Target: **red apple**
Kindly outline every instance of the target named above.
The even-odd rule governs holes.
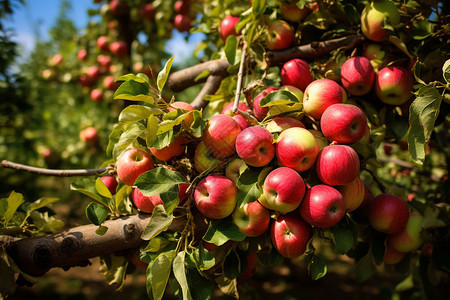
[[[77,54],[77,58],[81,61],[85,61],[87,58],[88,53],[87,52],[85,49],[80,49]]]
[[[232,117],[240,126],[242,130],[252,125],[250,120],[248,120],[240,114],[237,114],[233,113],[232,108],[233,110],[234,103],[228,103],[223,109],[221,113],[222,114],[228,115]],[[248,106],[241,102],[239,102],[238,107],[239,110],[249,113],[251,113],[251,111],[248,107]]]
[[[232,35],[236,36],[240,35],[236,32],[235,27],[239,20],[239,17],[231,16],[227,16],[221,21],[220,28],[220,36],[223,41],[226,41],[227,37]]]
[[[396,264],[400,262],[404,257],[406,253],[400,252],[394,249],[388,244],[387,244],[385,253],[383,259],[383,263],[386,264],[390,265],[391,264]]]
[[[253,101],[253,112],[255,117],[260,121],[262,121],[266,116],[270,108],[266,107],[261,107],[260,104],[261,100],[265,97],[271,92],[279,89],[275,87],[270,87],[264,90],[255,97]]]
[[[412,97],[413,85],[413,80],[411,72],[401,67],[395,66],[389,66],[380,70],[376,79],[375,84],[375,90],[376,94],[381,101],[387,104],[394,105],[400,105],[405,103]]]
[[[180,32],[189,32],[189,31],[191,27],[191,19],[188,15],[182,14],[177,14],[174,19],[174,27]]]
[[[225,175],[230,179],[236,184],[237,181],[241,173],[241,167],[245,164],[243,160],[238,158],[236,158],[229,162],[225,168]]]
[[[364,35],[369,39],[373,41],[379,42],[383,41],[387,38],[388,32],[384,28],[386,23],[394,26],[400,24],[400,16],[397,8],[394,2],[387,0],[378,0],[372,1],[366,5],[361,14],[361,29]]]
[[[363,199],[361,203],[352,213],[352,217],[355,221],[360,222],[368,220],[368,216],[370,209],[370,204],[373,199],[373,196],[367,185],[364,184],[364,195]]]
[[[96,81],[101,77],[101,73],[99,67],[95,66],[91,66],[87,68],[86,73],[86,74],[91,82],[95,82]]]
[[[91,89],[90,96],[91,100],[98,103],[103,101],[103,91],[100,89],[93,89],[92,91]]]
[[[314,136],[306,128],[294,127],[285,130],[279,135],[276,147],[276,155],[279,163],[284,166],[292,168],[297,171],[301,172],[310,169],[314,164],[319,152],[318,144]]]
[[[263,127],[259,126],[252,126],[248,127],[241,131],[237,137],[235,145],[238,156],[248,165],[256,167],[261,167],[266,165],[270,163],[275,155],[275,146],[273,143],[273,136],[268,130]]]
[[[370,92],[373,86],[374,81],[375,77],[375,73],[369,59],[362,56],[356,56],[350,58],[346,60],[342,66],[341,71],[341,80],[342,84],[347,91],[351,94],[355,96],[359,96],[364,95]]]
[[[358,208],[362,203],[364,199],[365,191],[365,186],[358,175],[352,182],[346,185],[339,186],[338,189],[342,195],[345,203],[346,212],[351,212]]]
[[[298,22],[302,20],[307,16],[310,11],[310,9],[306,6],[305,6],[301,9],[295,4],[290,5],[284,3],[280,3],[280,7],[282,16],[285,20],[292,22]]]
[[[274,210],[284,214],[295,210],[301,202],[305,193],[306,186],[301,176],[294,169],[286,167],[280,167],[271,171],[264,180],[263,189],[263,193],[258,200],[262,205],[268,209]]]
[[[220,158],[215,157],[213,152],[209,149],[208,149],[204,143],[205,142],[200,142],[197,146],[194,155],[194,165],[197,172],[201,173],[214,166],[221,162]]]
[[[344,89],[338,84],[334,81],[329,79],[323,78],[325,79],[319,79],[312,82],[306,88],[303,100],[303,106],[306,113],[310,116],[316,119],[320,119],[322,114],[327,108],[333,104],[345,102],[346,98],[346,94]]]
[[[201,213],[208,218],[213,219],[222,219],[232,214],[235,208],[236,204],[237,189],[235,184],[231,180],[224,176],[220,175],[209,175],[200,181],[196,187],[194,193],[194,199],[197,207],[200,212]]]
[[[97,46],[101,51],[107,52],[111,51],[109,49],[109,42],[107,37],[105,36],[100,36],[97,40],[96,42]]]
[[[269,50],[279,50],[288,48],[293,42],[295,37],[294,30],[289,24],[284,21],[280,20],[275,20],[270,23],[267,27],[265,35],[266,45]]]
[[[114,16],[120,16],[124,15],[128,13],[128,6],[126,2],[125,1],[117,0],[111,0],[109,4],[109,9]]]
[[[150,20],[154,19],[155,15],[155,9],[151,3],[147,3],[143,5],[140,10],[140,15],[142,19]]]
[[[280,215],[271,225],[270,231],[272,243],[275,248],[283,257],[290,258],[295,258],[301,256],[305,251],[310,239],[312,238],[312,228],[296,214],[289,214],[287,215]]]
[[[63,61],[64,59],[62,55],[60,54],[55,54],[50,60],[50,65],[52,66],[56,66],[60,65]]]
[[[188,14],[190,6],[190,1],[188,0],[179,0],[174,3],[174,11],[178,14]]]
[[[156,195],[148,197],[149,196],[144,196],[137,188],[133,188],[133,193],[132,197],[134,205],[141,211],[147,213],[152,213],[154,209],[154,207],[160,204],[164,204],[160,197],[156,197]]]
[[[305,128],[305,126],[300,120],[290,117],[274,117],[271,121],[266,124],[266,128],[269,132],[273,133],[277,132],[281,132],[289,128],[297,127],[304,128]]]
[[[400,233],[405,227],[408,221],[409,217],[409,208],[405,201],[398,197],[387,193],[376,196],[371,202],[370,205],[369,216],[369,220],[372,227],[378,231],[383,232],[389,234],[393,234]]]
[[[112,54],[119,58],[125,57],[128,53],[128,46],[126,42],[124,41],[116,41],[110,44],[110,50]]]
[[[331,142],[335,142],[343,144],[351,144],[360,140],[364,135],[368,126],[366,117],[363,111],[355,105],[338,103],[339,104],[334,104],[328,107],[323,113],[320,120],[320,124],[323,135]]]
[[[203,133],[202,139],[205,144],[214,154],[215,158],[224,158],[232,155],[235,151],[235,144],[237,137],[241,131],[241,128],[237,122],[231,117],[226,115],[219,114],[211,117],[206,128]]]
[[[112,60],[110,56],[104,55],[98,55],[97,58],[97,62],[101,65],[102,69],[106,71],[110,68],[112,64]]]
[[[334,226],[341,221],[344,216],[346,211],[345,204],[342,194],[334,188],[327,185],[321,184],[312,187],[306,191],[305,196],[299,207],[300,214],[305,221],[314,226],[320,228],[326,228]]]
[[[342,185],[349,184],[358,176],[360,165],[360,161],[357,152],[349,146],[345,145],[328,145],[319,154],[316,161],[316,172],[320,180],[327,185]]]
[[[115,80],[114,76],[108,75],[110,76],[106,76],[103,80],[103,84],[104,88],[108,89],[109,90],[114,91],[120,86],[120,82],[115,82]]]
[[[413,251],[418,249],[422,246],[423,242],[421,235],[422,229],[423,220],[423,216],[419,213],[415,211],[412,211],[409,216],[408,222],[403,230],[399,233],[388,236],[387,242],[391,247],[397,251],[405,253]]]
[[[111,176],[104,176],[100,177],[100,178],[102,182],[103,182],[113,196],[116,192],[116,189],[118,185],[118,183],[115,177]]]
[[[151,153],[158,159],[162,161],[168,161],[172,159],[180,156],[184,153],[186,148],[186,144],[188,141],[185,137],[180,135],[174,139],[174,141],[167,146],[161,149],[151,148],[150,149]]]
[[[154,168],[153,160],[150,154],[141,149],[136,148],[132,148],[125,151],[117,158],[116,165],[117,174],[120,180],[125,184],[129,186],[133,185],[135,181],[141,174]]]
[[[233,221],[242,233],[247,236],[251,237],[255,237],[260,235],[267,231],[269,226],[270,218],[270,214],[268,210],[257,201],[252,201],[254,202],[247,203],[241,206],[235,208],[232,215]]]
[[[99,138],[98,135],[97,129],[93,127],[88,127],[86,128],[80,132],[80,138],[81,140],[87,142],[85,143],[93,144],[97,142]]]
[[[301,59],[296,58],[288,61],[283,64],[281,71],[281,79],[283,85],[290,85],[298,88],[302,91],[304,91],[310,83],[314,80],[311,74],[309,64],[305,61]]]
[[[184,112],[192,111],[196,109],[190,104],[186,102],[180,101],[173,101],[168,108],[169,111],[173,111],[177,109],[181,109]],[[183,121],[188,127],[191,125],[194,120],[193,115],[191,114],[187,116],[186,117]]]
[[[88,74],[81,74],[79,78],[79,80],[80,84],[84,87],[90,87],[93,83],[93,81],[86,75]]]
[[[257,257],[255,252],[250,252],[247,256],[247,265],[245,270],[239,276],[240,279],[248,279],[252,277],[256,272],[258,265]]]

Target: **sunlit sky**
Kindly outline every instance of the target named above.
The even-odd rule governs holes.
[[[7,19],[6,27],[11,28],[14,33],[14,39],[20,46],[25,57],[33,48],[36,34],[46,41],[49,37],[48,31],[54,24],[60,8],[61,0],[26,0],[26,5],[16,5],[13,16]],[[200,37],[197,35],[189,38],[189,44],[184,41],[184,35],[174,31],[172,39],[166,43],[166,48],[167,52],[176,57],[174,63],[179,63],[185,59],[189,58],[194,48]],[[80,30],[86,26],[89,18],[87,12],[88,8],[98,8],[100,4],[94,4],[92,0],[71,0],[72,9],[70,13],[71,18],[75,25]]]

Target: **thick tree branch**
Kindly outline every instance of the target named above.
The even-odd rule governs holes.
[[[1,161],[1,166],[5,168],[10,168],[21,171],[26,171],[32,173],[36,173],[41,175],[52,176],[67,177],[80,176],[84,176],[99,175],[103,173],[112,169],[111,167],[106,168],[92,169],[84,169],[66,170],[62,170],[50,169],[34,167],[17,163],[12,162],[5,160]]]
[[[212,75],[208,76],[208,77],[205,84],[202,89],[196,97],[191,103],[192,106],[196,109],[200,109],[206,107],[206,106],[208,102],[203,99],[207,95],[212,95],[217,91],[220,86],[221,82],[224,77],[224,76],[219,74],[217,75]]]

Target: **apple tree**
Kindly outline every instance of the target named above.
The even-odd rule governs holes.
[[[448,9],[444,2],[412,1],[240,1],[112,1],[99,1],[99,9],[90,11],[93,19],[70,57],[53,57],[53,62],[72,59],[72,66],[82,66],[75,78],[95,104],[103,103],[115,117],[104,147],[106,159],[94,169],[60,170],[37,168],[9,161],[2,161],[2,167],[48,175],[76,176],[69,187],[87,197],[86,217],[90,224],[57,232],[59,221],[50,211],[55,198],[41,198],[34,202],[26,202],[21,192],[13,191],[1,200],[2,266],[3,294],[12,293],[15,280],[32,282],[52,268],[86,266],[92,258],[99,257],[108,283],[122,289],[126,277],[137,266],[145,266],[147,293],[150,299],[162,299],[166,294],[185,299],[211,299],[216,290],[236,298],[244,295],[245,280],[260,271],[283,263],[306,272],[314,281],[324,277],[333,263],[343,257],[351,262],[347,272],[360,284],[381,273],[393,283],[389,294],[404,297],[414,294],[435,298],[444,297],[449,278],[449,186],[448,179],[450,122],[448,113],[450,77]],[[204,33],[204,38],[196,48],[197,62],[177,70],[163,47],[173,28],[185,34]]]

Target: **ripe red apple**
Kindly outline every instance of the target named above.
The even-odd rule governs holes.
[[[245,270],[239,276],[240,279],[248,279],[252,277],[256,272],[258,265],[257,257],[255,252],[250,252],[247,256],[247,265]]]
[[[140,10],[140,15],[142,19],[150,20],[154,19],[155,15],[155,9],[151,3],[147,3],[143,5]]]
[[[91,89],[90,96],[91,100],[98,103],[103,101],[103,91],[100,89],[93,89],[92,91]]]
[[[116,41],[110,44],[110,50],[116,57],[120,58],[125,57],[128,53],[128,46],[126,42],[124,41]]]
[[[299,127],[293,127],[285,130],[279,135],[276,147],[276,155],[279,163],[284,166],[292,168],[297,171],[301,172],[310,169],[314,164],[319,152],[318,144],[314,136],[307,129]]]
[[[112,60],[110,56],[104,55],[98,55],[97,57],[97,61],[100,65],[103,70],[106,71],[110,68],[112,64]]]
[[[368,220],[368,216],[370,209],[370,204],[373,199],[373,196],[367,185],[364,184],[364,195],[363,199],[361,203],[352,213],[352,217],[355,221],[359,222],[363,222],[367,220]]]
[[[125,1],[117,0],[111,0],[109,4],[109,9],[111,13],[115,16],[120,16],[124,15],[128,13],[128,6],[126,2]]]
[[[110,76],[106,76],[103,80],[103,84],[104,88],[108,89],[109,90],[114,91],[120,86],[120,82],[115,82],[115,80],[114,76],[108,75]]]
[[[111,51],[109,49],[109,42],[107,37],[105,36],[100,36],[97,40],[96,42],[97,46],[101,51],[107,52]]]
[[[349,184],[358,176],[360,165],[360,161],[357,152],[349,146],[345,145],[328,145],[319,154],[316,161],[316,172],[320,180],[327,185],[342,185]]]
[[[177,14],[174,19],[174,27],[180,32],[187,32],[190,30],[191,26],[191,19],[188,15],[182,14]]]
[[[388,236],[387,242],[391,247],[397,251],[405,253],[413,251],[418,249],[422,246],[423,242],[421,235],[423,221],[424,219],[422,215],[416,211],[412,211],[409,216],[408,222],[403,230],[399,233]]]
[[[286,22],[282,20],[275,20],[270,23],[267,27],[265,35],[266,45],[269,50],[279,50],[288,48],[293,42],[295,37],[294,33],[294,29]]]
[[[265,208],[277,211],[283,214],[293,211],[299,206],[304,196],[306,188],[305,184],[301,176],[294,169],[286,167],[280,167],[271,171],[264,180],[263,189],[263,193],[258,200]]]
[[[235,208],[236,204],[237,189],[235,184],[228,178],[222,175],[213,174],[206,177],[199,182],[194,191],[194,199],[197,207],[200,212],[201,213],[208,218],[213,219],[222,219],[232,214]]]
[[[273,143],[273,136],[268,130],[263,127],[259,126],[252,126],[248,127],[241,131],[237,137],[235,145],[238,156],[248,165],[256,167],[261,167],[266,165],[270,163],[275,155],[275,146]]]
[[[352,182],[346,185],[339,186],[338,189],[342,195],[345,203],[346,212],[351,212],[358,208],[362,203],[364,199],[365,191],[365,186],[358,175]]]
[[[295,4],[290,5],[285,3],[280,3],[281,14],[283,18],[284,19],[291,22],[298,22],[302,20],[307,16],[310,11],[310,9],[306,6],[305,6],[301,9]]]
[[[408,206],[405,201],[398,197],[393,195],[384,193],[377,196],[371,201],[369,209],[369,220],[372,227],[378,231],[383,232],[389,234],[393,234],[400,233],[405,227],[408,221],[409,217],[409,210]]]
[[[266,128],[269,132],[273,133],[277,132],[281,132],[289,128],[297,127],[304,128],[305,128],[305,126],[300,120],[290,117],[274,117],[271,121],[266,124]]]
[[[397,9],[396,5],[392,1],[386,0],[379,0],[375,1],[371,1],[363,10],[361,14],[361,29],[364,35],[369,39],[373,41],[379,42],[383,41],[387,38],[388,32],[384,28],[386,23],[390,24],[394,26],[400,24],[400,16]]]
[[[168,108],[169,111],[173,111],[177,109],[180,109],[185,112],[192,111],[196,109],[190,104],[186,102],[180,101],[173,101]],[[191,115],[186,116],[186,117],[183,121],[188,127],[191,125],[194,120],[192,113]]]
[[[154,207],[160,204],[164,204],[160,197],[150,196],[151,197],[145,196],[136,188],[133,188],[133,193],[132,197],[134,205],[141,211],[147,213],[152,213],[154,209]]]
[[[280,215],[271,225],[270,231],[272,243],[275,248],[283,257],[290,258],[295,258],[301,256],[306,250],[309,241],[312,237],[312,228],[296,214],[288,214],[286,215]]]
[[[327,185],[321,184],[312,187],[306,191],[305,196],[299,207],[300,214],[305,221],[314,226],[320,228],[326,228],[331,227],[339,223],[344,216],[346,211],[345,204],[342,194],[334,188]]]
[[[88,127],[81,131],[79,135],[81,140],[89,144],[93,144],[97,142],[99,138],[98,135],[97,129],[94,127]]]
[[[115,177],[113,176],[104,176],[100,177],[100,178],[102,182],[103,182],[113,196],[116,192],[116,189],[118,185],[118,183]]]
[[[80,84],[84,87],[90,87],[93,83],[91,79],[86,75],[88,74],[81,74],[79,78],[79,80]]]
[[[221,161],[219,158],[215,157],[213,152],[209,149],[208,149],[204,143],[205,142],[200,142],[197,146],[194,155],[194,165],[197,172],[201,173],[210,168],[216,165]]]
[[[338,84],[334,81],[329,79],[323,78],[324,79],[319,79],[312,82],[306,88],[303,100],[303,106],[306,113],[310,116],[316,119],[320,119],[322,114],[325,110],[327,108],[333,104],[345,102],[346,98],[346,94],[344,89]]]
[[[296,58],[288,61],[283,64],[281,71],[281,79],[283,85],[290,85],[298,88],[302,91],[304,91],[310,83],[314,80],[311,74],[309,64],[305,61],[301,59]]]
[[[400,105],[405,103],[412,97],[413,85],[413,80],[411,72],[401,67],[395,66],[389,66],[380,70],[376,79],[375,84],[375,90],[376,94],[381,101],[387,104],[394,105]]]
[[[174,139],[174,141],[167,146],[161,149],[151,148],[150,149],[151,153],[158,159],[165,162],[177,157],[181,156],[185,151],[186,147],[186,144],[188,141],[185,137],[180,135]]]
[[[241,167],[245,164],[243,160],[238,158],[236,158],[229,162],[225,168],[225,176],[232,180],[236,185],[236,183],[241,173]]]
[[[233,222],[245,236],[254,237],[261,235],[268,230],[270,219],[270,214],[268,210],[257,201],[252,201],[254,202],[247,203],[241,206],[237,206],[234,210],[232,214]]]
[[[205,144],[213,153],[216,158],[224,158],[232,155],[235,151],[235,144],[237,137],[241,131],[241,128],[237,122],[231,117],[226,115],[219,114],[211,117],[206,128],[203,133],[202,139]]]
[[[250,120],[248,120],[240,114],[234,114],[233,111],[234,102],[227,104],[223,109],[221,113],[222,114],[228,115],[232,117],[240,126],[242,130],[252,125]],[[251,111],[245,103],[239,102],[238,107],[239,110],[249,113],[251,113]]]
[[[77,58],[81,61],[85,61],[87,58],[88,53],[87,52],[85,49],[80,49],[77,54]]]
[[[346,60],[342,66],[341,71],[341,82],[344,87],[351,95],[358,96],[364,95],[370,92],[373,86],[374,81],[375,77],[375,73],[372,66],[370,62],[366,57],[360,56],[355,56]]]
[[[86,74],[91,82],[95,82],[96,81],[101,77],[101,73],[99,67],[97,66],[91,66],[87,68],[86,73]]]
[[[406,253],[400,252],[394,249],[388,244],[387,244],[385,253],[383,259],[383,263],[386,264],[396,264],[398,263],[404,258],[405,254]]]
[[[335,142],[343,144],[351,144],[360,140],[364,135],[368,126],[366,117],[363,111],[355,105],[339,103],[338,104],[334,104],[328,107],[323,113],[320,120],[320,124],[323,135],[331,142]]]
[[[150,154],[145,151],[141,149],[136,148],[132,148],[125,151],[117,158],[116,165],[117,174],[120,180],[125,184],[129,186],[132,186],[139,175],[154,168],[153,160]]]
[[[190,6],[190,1],[188,0],[179,0],[174,3],[174,11],[178,14],[188,14]]]
[[[261,107],[260,104],[261,100],[265,97],[271,92],[279,89],[275,87],[270,87],[268,88],[267,88],[261,92],[254,98],[253,103],[253,112],[255,117],[260,121],[262,121],[266,116],[270,108],[266,107]]]
[[[226,41],[227,37],[232,35],[236,36],[240,35],[236,32],[235,27],[239,20],[239,17],[233,16],[227,16],[221,21],[220,28],[220,36],[223,41]]]

